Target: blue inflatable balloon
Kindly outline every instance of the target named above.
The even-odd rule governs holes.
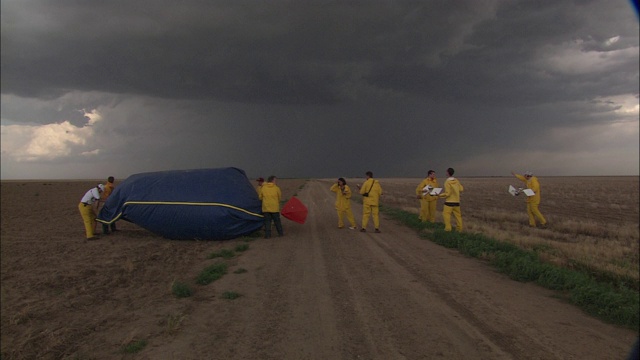
[[[97,221],[106,224],[122,220],[131,222],[165,238],[180,240],[192,239],[207,240],[225,240],[247,235],[261,228],[263,224],[261,204],[256,191],[243,170],[236,168],[228,168],[183,170],[143,173],[132,175],[117,186],[111,194],[98,215]]]

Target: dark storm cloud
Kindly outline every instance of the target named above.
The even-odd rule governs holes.
[[[244,102],[331,103],[342,100],[344,87],[363,82],[367,85],[364,76],[371,68],[395,67],[398,63],[421,64],[439,56],[437,52],[446,50],[451,36],[460,36],[467,23],[473,23],[473,12],[491,3],[472,1],[451,6],[444,2],[423,5],[415,2],[382,2],[372,6],[368,3],[340,3],[312,2],[304,5],[287,2],[196,2],[188,6],[183,2],[168,2],[162,6],[155,2],[62,2],[3,3],[2,59],[3,93],[13,93],[24,96],[54,97],[68,89],[137,93],[173,98],[214,98]]]
[[[233,3],[195,2],[189,7],[182,3],[168,3],[162,6],[152,2],[97,3],[35,2],[28,12],[15,10],[20,4],[3,5],[2,57],[3,93],[14,93],[25,96],[55,96],[68,89],[145,94],[174,98],[218,98],[238,101],[293,102],[324,102],[336,100],[331,87],[338,78],[330,60],[316,59],[316,55],[325,54],[326,48],[321,48],[323,37],[335,37],[337,30],[323,34],[309,29],[319,24],[312,10],[300,7],[247,2],[237,5]],[[346,49],[336,49],[339,53]]]
[[[425,166],[441,169],[458,162],[479,175],[485,171],[504,172],[508,162],[549,161],[556,153],[570,159],[566,152],[601,153],[605,162],[608,154],[594,135],[619,122],[632,124],[624,151],[637,150],[637,123],[616,98],[638,94],[638,21],[627,1],[514,1],[492,0],[380,1],[160,1],[8,0],[1,3],[2,124],[61,125],[33,135],[21,128],[3,128],[3,141],[9,132],[25,138],[3,154],[41,154],[50,146],[74,162],[131,160],[119,165],[124,173],[165,168],[206,167],[243,164],[263,175],[320,176],[376,170],[378,176],[423,176]],[[38,139],[54,136],[58,142],[28,141],[30,135]],[[91,131],[83,129],[94,115]]]
[[[451,101],[462,99],[466,102],[488,103],[502,106],[527,105],[563,101],[582,100],[599,93],[603,95],[622,94],[637,92],[637,80],[628,75],[636,72],[639,58],[631,56],[621,60],[622,64],[613,71],[575,74],[565,74],[547,69],[539,61],[541,48],[545,46],[560,46],[573,42],[579,42],[580,51],[602,51],[601,56],[606,56],[607,52],[638,46],[637,24],[631,23],[625,26],[612,26],[616,16],[602,17],[603,9],[595,3],[591,6],[562,2],[507,2],[498,8],[495,17],[478,23],[474,28],[474,32],[465,38],[466,48],[452,55],[442,54],[438,66],[428,66],[414,62],[400,61],[396,64],[380,65],[371,75],[371,82],[403,91],[423,93],[436,98]],[[624,17],[633,16],[628,9],[619,6],[614,15]],[[624,40],[605,47],[606,40],[615,36],[621,36]],[[603,26],[593,26],[593,22],[597,22]]]
[[[379,88],[455,101],[464,96],[468,101],[500,102],[515,91],[521,94],[518,101],[526,103],[581,99],[593,89],[600,74],[578,78],[553,73],[551,82],[544,76],[533,59],[541,44],[555,45],[582,38],[584,50],[602,50],[604,42],[611,36],[622,35],[623,40],[607,50],[613,50],[637,44],[637,26],[620,27],[610,23],[625,12],[633,16],[629,9],[619,6],[613,15],[601,18],[604,3],[540,2],[499,2],[472,1],[396,2],[359,3],[321,2],[192,2],[189,7],[183,2],[137,1],[133,2],[35,1],[2,3],[2,92],[24,96],[55,97],[69,89],[152,95],[169,98],[206,98],[247,102],[288,103],[334,103],[349,99],[344,89],[356,86]],[[618,92],[630,91],[635,84],[619,73],[608,74],[608,82],[618,84]],[[624,72],[639,64],[630,59],[619,71]],[[586,23],[593,21],[603,24],[585,31]]]

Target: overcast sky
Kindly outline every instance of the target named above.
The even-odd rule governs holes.
[[[120,179],[139,172],[235,166],[246,171],[249,177],[268,176],[317,178],[362,176],[370,169],[376,177],[423,177],[432,168],[443,178],[446,167],[454,167],[458,176],[510,176],[510,171],[531,171],[540,176],[608,175],[639,175],[639,17],[627,0],[535,0],[342,1],[142,0],[95,1],[77,0],[1,0],[1,179],[96,179],[112,175]]]

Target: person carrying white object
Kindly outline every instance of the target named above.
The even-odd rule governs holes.
[[[526,184],[526,189],[521,190],[527,195],[527,210],[529,218],[529,226],[536,228],[536,219],[540,221],[541,228],[547,228],[547,222],[546,220],[539,210],[539,208],[541,197],[540,185],[538,180],[531,171],[524,172],[524,175],[517,174],[512,171],[511,174]]]
[[[420,201],[420,210],[419,219],[423,222],[435,222],[435,216],[437,200],[437,193],[434,193],[434,189],[438,188],[438,183],[435,172],[434,170],[428,170],[428,176],[416,187],[416,196]]]

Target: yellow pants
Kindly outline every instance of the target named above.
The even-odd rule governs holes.
[[[79,203],[78,207],[81,215],[83,219],[85,228],[86,234],[87,239],[94,236],[94,229],[95,225],[96,215],[91,205],[86,205],[82,203]]]
[[[540,221],[541,225],[545,225],[547,221],[538,209],[539,203],[536,203],[530,202],[528,203],[527,204],[527,210],[529,218],[529,225],[532,227],[536,227],[536,217]]]
[[[462,231],[463,225],[461,214],[460,206],[450,206],[444,205],[443,210],[443,218],[445,226],[445,231],[452,231],[451,220],[451,216],[452,212],[455,217],[457,223],[456,230],[458,231]]]
[[[434,201],[430,201],[426,199],[420,199],[421,207],[420,215],[419,218],[422,222],[426,222],[428,221],[434,223],[435,221],[436,207],[437,201],[433,200]]]
[[[344,228],[344,223],[343,219],[346,213],[346,217],[352,227],[355,227],[356,225],[355,221],[354,216],[351,209],[349,208],[345,210],[337,210],[338,218],[338,227],[342,228],[343,226]]]
[[[363,209],[362,228],[366,228],[369,218],[370,214],[372,216],[374,225],[377,230],[379,227],[379,206],[373,205],[363,205]]]

